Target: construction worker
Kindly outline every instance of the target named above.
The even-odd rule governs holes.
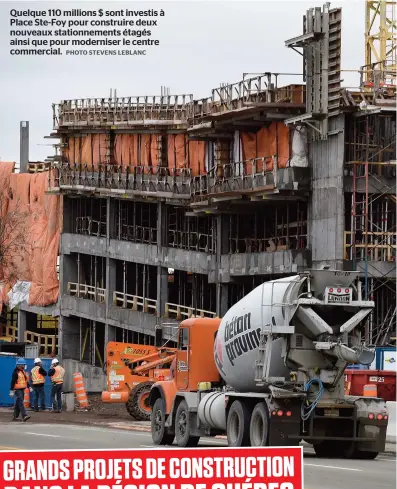
[[[24,406],[24,392],[28,385],[29,378],[25,371],[26,366],[26,362],[22,359],[18,359],[16,363],[16,367],[13,372],[11,381],[10,390],[10,396],[15,398],[14,408],[13,421],[17,421],[21,413],[22,421],[26,422],[30,417],[28,415]]]
[[[51,378],[52,386],[51,396],[52,400],[53,412],[60,413],[62,410],[62,391],[65,371],[64,368],[59,365],[58,359],[54,358],[51,363],[51,367],[47,375]]]
[[[44,390],[45,378],[47,376],[47,372],[43,369],[41,359],[37,357],[34,361],[34,366],[31,372],[31,385],[33,389],[33,395],[34,400],[33,404],[35,413],[39,411],[39,402],[41,411],[45,411],[45,394]]]

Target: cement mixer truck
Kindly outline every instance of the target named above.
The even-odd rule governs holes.
[[[388,413],[385,401],[381,398],[349,396],[344,394],[344,371],[348,364],[371,364],[375,353],[364,341],[365,324],[374,308],[374,301],[363,300],[359,273],[322,269],[263,283],[230,308],[222,319],[190,318],[180,323],[176,359],[176,370],[174,379],[155,383],[151,388],[148,402],[151,407],[151,429],[153,442],[158,445],[167,445],[175,442],[181,447],[196,447],[201,437],[227,435],[228,446],[293,446],[305,441],[313,445],[317,456],[374,459],[385,447]]]

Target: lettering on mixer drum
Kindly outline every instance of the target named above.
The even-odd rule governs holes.
[[[231,364],[234,366],[234,360],[239,357],[248,352],[251,351],[259,346],[261,328],[251,329],[251,313],[246,314],[232,319],[234,320],[226,323],[224,338],[226,354]]]

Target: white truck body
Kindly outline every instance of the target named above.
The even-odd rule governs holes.
[[[214,345],[214,360],[224,386],[199,386],[197,392],[177,392],[175,409],[182,398],[189,412],[189,432],[193,438],[227,433],[229,446],[260,445],[297,445],[302,439],[314,444],[317,455],[361,456],[372,459],[384,449],[388,416],[385,400],[375,398],[344,396],[344,371],[348,364],[371,364],[375,354],[374,348],[369,348],[364,341],[365,323],[374,307],[374,302],[363,300],[358,272],[347,272],[324,269],[308,271],[302,274],[263,283],[228,310],[219,326]],[[178,432],[176,416],[172,412],[166,423],[169,430]]]

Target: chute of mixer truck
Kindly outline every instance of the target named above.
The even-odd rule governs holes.
[[[180,447],[196,445],[201,437],[227,434],[228,446],[294,446],[304,440],[313,445],[317,456],[330,456],[374,458],[385,448],[388,414],[385,401],[379,398],[344,396],[344,371],[348,364],[371,364],[375,351],[364,343],[365,324],[374,308],[374,302],[363,300],[358,272],[345,272],[325,269],[308,271],[302,274],[263,283],[230,308],[222,320],[201,318],[187,319],[180,324],[176,360],[175,379],[155,383],[151,389],[149,403],[152,409],[151,420],[153,442],[160,445],[172,443],[175,438]]]

